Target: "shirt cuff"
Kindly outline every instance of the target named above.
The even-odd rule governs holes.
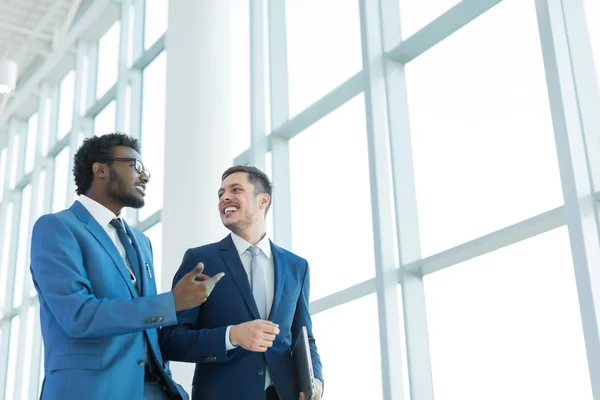
[[[226,347],[226,351],[229,351],[234,349],[238,347],[231,344],[230,339],[230,330],[232,326],[230,326],[232,325],[228,326],[226,330],[225,343]]]

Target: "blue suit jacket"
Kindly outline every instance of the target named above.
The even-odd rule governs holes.
[[[148,355],[155,353],[159,372],[173,393],[179,392],[183,399],[189,398],[184,390],[172,380],[168,364],[163,361],[158,344],[158,327],[177,323],[172,293],[157,295],[154,279],[151,246],[149,240],[138,230],[127,227],[133,237],[133,244],[141,256],[143,294],[139,297],[132,284],[125,264],[113,242],[104,230],[81,203],[75,202],[70,209],[41,217],[34,225],[31,248],[31,273],[39,295],[41,325],[45,355],[44,361],[45,375],[41,399],[71,399],[102,400],[111,399],[142,400],[144,387],[145,337],[149,343]]]
[[[269,320],[279,325],[280,333],[266,353],[249,352],[240,347],[227,352],[225,342],[226,327],[260,318],[250,287],[249,280],[230,235],[220,242],[187,250],[173,284],[194,268],[199,261],[205,264],[204,273],[210,276],[223,271],[225,275],[215,287],[207,301],[199,307],[178,313],[179,325],[161,328],[160,341],[165,359],[196,363],[192,399],[197,400],[232,399],[239,400],[255,400],[264,398],[265,369],[268,364],[272,380],[281,400],[297,400],[299,391],[290,351],[302,327],[307,326],[315,376],[323,381],[321,364],[312,332],[312,325],[308,307],[309,293],[309,269],[307,261],[271,243],[272,254],[274,258],[275,277],[273,306],[270,311]]]

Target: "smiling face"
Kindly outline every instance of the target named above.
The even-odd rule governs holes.
[[[110,174],[106,188],[108,197],[116,203],[123,207],[142,208],[145,203],[144,199],[146,188],[146,184],[150,181],[145,173],[140,174],[136,169],[136,160],[129,161],[113,160],[109,166]],[[112,155],[115,158],[128,158],[141,160],[140,155],[134,150],[125,146],[117,146],[113,148]]]
[[[246,172],[236,172],[226,177],[222,182],[221,187],[218,192],[219,201],[218,206],[221,220],[225,227],[238,235],[242,236],[242,232],[252,228],[258,224],[264,224],[265,210],[270,200],[270,195],[263,193],[256,193],[254,184],[250,183]]]

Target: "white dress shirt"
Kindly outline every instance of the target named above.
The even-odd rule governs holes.
[[[139,295],[138,285],[134,274],[126,254],[126,251],[119,238],[115,228],[110,223],[112,219],[118,218],[122,225],[123,221],[111,211],[96,201],[84,195],[80,195],[78,200],[88,211],[92,216],[105,231],[115,245],[118,251],[125,263],[130,275],[134,287]],[[131,243],[131,238],[129,238],[129,239]]]
[[[274,262],[272,258],[270,240],[266,234],[257,245],[261,250],[258,257],[258,261],[261,265],[264,276],[267,310],[269,314],[272,307],[274,296]],[[251,254],[249,248],[253,245],[234,233],[231,233],[231,237],[242,262],[250,283],[252,282],[251,271]],[[232,345],[229,338],[229,334],[231,326],[226,329],[226,335],[225,339],[227,352],[237,347]],[[265,389],[269,387],[271,383],[271,379],[269,371],[267,366],[265,377]]]

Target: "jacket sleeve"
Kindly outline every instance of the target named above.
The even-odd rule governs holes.
[[[306,269],[302,285],[302,287],[291,328],[292,338],[293,342],[291,348],[295,346],[295,341],[299,334],[303,326],[306,326],[307,330],[313,367],[314,376],[324,383],[322,371],[322,367],[315,340],[312,331],[312,322],[309,310],[310,278],[310,273],[308,263],[306,263]]]
[[[71,230],[55,215],[45,215],[38,220],[33,229],[31,247],[31,271],[34,284],[39,294],[62,329],[70,336],[76,338],[90,338],[125,334],[177,323],[173,296],[170,292],[159,295],[127,299],[109,299],[96,297],[86,271],[80,244]]]
[[[204,329],[197,324],[204,309],[200,306],[192,309],[177,312],[178,325],[174,326],[163,327],[159,333],[159,341],[163,358],[167,360],[193,363],[226,362],[232,359],[238,348],[227,351],[225,338],[227,326],[210,329]],[[192,249],[188,249],[185,254],[181,265],[173,281],[173,288],[180,279],[197,265],[198,261]]]

